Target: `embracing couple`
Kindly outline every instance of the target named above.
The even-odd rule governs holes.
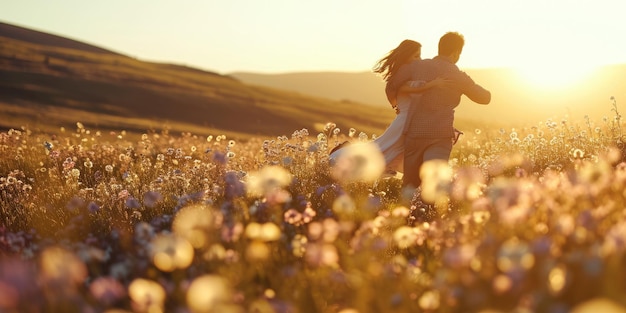
[[[374,72],[381,74],[386,82],[385,92],[390,103],[396,110],[397,116],[381,136],[374,140],[383,154],[388,170],[397,170],[403,173],[403,187],[417,188],[421,185],[420,170],[423,163],[430,160],[448,160],[453,146],[460,133],[454,127],[454,109],[459,105],[462,94],[478,104],[488,104],[491,99],[491,93],[476,83],[455,65],[459,59],[464,45],[464,36],[455,32],[448,32],[439,39],[438,55],[431,59],[421,59],[421,44],[411,40],[404,40],[376,64]]]

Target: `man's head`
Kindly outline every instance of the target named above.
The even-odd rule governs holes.
[[[447,57],[451,59],[455,63],[459,60],[464,44],[464,36],[456,32],[448,32],[441,37],[439,42],[438,49],[438,55]]]

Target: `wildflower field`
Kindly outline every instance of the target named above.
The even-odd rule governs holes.
[[[354,129],[340,131],[330,122],[320,134],[300,129],[287,136],[236,141],[217,134],[150,132],[133,139],[123,132],[101,133],[77,123],[76,130],[60,130],[55,134],[39,134],[23,128],[0,133],[0,312],[347,312],[626,312],[626,155],[622,119],[612,98],[614,116],[599,120],[551,120],[506,128],[466,129],[447,164],[436,163],[424,165],[423,198],[434,202],[434,210],[411,206],[413,190],[402,190],[399,178],[382,176],[381,156],[368,143],[373,137]],[[331,167],[328,158],[329,150],[344,140],[355,141],[346,156]]]

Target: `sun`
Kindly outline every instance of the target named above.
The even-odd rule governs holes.
[[[593,65],[571,62],[558,62],[553,59],[546,62],[529,62],[525,64],[516,66],[515,68],[518,74],[528,83],[546,89],[565,88],[574,86],[587,78],[597,67]]]

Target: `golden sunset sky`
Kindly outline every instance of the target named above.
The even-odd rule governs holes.
[[[462,68],[507,67],[521,68],[532,79],[572,79],[599,65],[626,63],[626,24],[623,20],[626,9],[626,0],[579,1],[575,0],[348,0],[118,0],[96,1],[74,0],[4,0],[0,12],[0,21],[47,32],[87,42],[144,60],[169,62],[196,67],[225,74],[238,71],[273,73],[309,71],[369,71],[376,61],[406,37],[423,43],[423,58],[435,56],[438,38],[447,31],[458,31],[466,37],[466,46],[458,65]]]

